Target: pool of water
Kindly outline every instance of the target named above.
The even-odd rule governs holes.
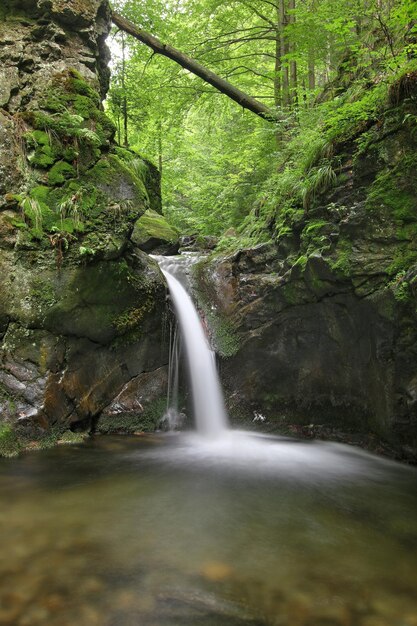
[[[80,445],[27,454],[18,459],[0,460],[0,624],[10,626],[350,626],[417,626],[417,471],[338,444],[302,442],[234,433],[219,441],[206,442],[190,435],[158,435],[140,438],[99,438]]]

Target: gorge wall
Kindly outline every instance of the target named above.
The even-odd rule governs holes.
[[[309,207],[294,203],[290,209],[278,210],[275,223],[270,224],[273,242],[227,256],[218,256],[199,268],[200,296],[205,311],[214,305],[221,320],[217,329],[217,346],[224,355],[221,368],[232,414],[238,419],[245,414],[263,413],[270,425],[280,428],[290,424],[311,425],[310,434],[321,434],[319,426],[347,432],[372,433],[393,445],[404,458],[416,459],[417,443],[417,184],[415,174],[417,163],[417,136],[414,129],[417,112],[417,74],[409,72],[391,87],[384,114],[358,129],[349,141],[333,146],[333,164],[337,177],[335,186],[314,198]]]
[[[100,413],[131,385],[137,395],[136,411],[138,430],[150,417],[152,400],[165,385],[165,354],[161,322],[165,308],[165,286],[158,267],[132,243],[131,236],[138,218],[148,209],[160,212],[159,174],[153,166],[135,154],[114,144],[115,129],[100,104],[109,84],[108,51],[104,42],[110,28],[110,9],[106,0],[5,0],[0,9],[0,397],[1,420],[23,435],[34,437],[48,431],[91,427]],[[107,411],[110,420],[123,414],[124,405],[118,400]]]

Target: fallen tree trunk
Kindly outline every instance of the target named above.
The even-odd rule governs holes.
[[[156,53],[167,57],[174,61],[192,73],[196,75],[236,102],[244,108],[249,110],[263,118],[272,121],[277,121],[277,117],[272,110],[251,96],[240,90],[199,63],[168,44],[164,44],[157,38],[143,30],[136,27],[132,22],[113,12],[112,17],[112,21],[118,28],[134,37],[149,47]]]

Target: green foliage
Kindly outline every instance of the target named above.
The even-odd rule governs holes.
[[[389,213],[400,223],[417,223],[416,197],[417,191],[417,183],[414,174],[417,163],[417,159],[414,155],[406,157],[399,155],[397,163],[392,163],[390,169],[384,170],[377,176],[368,194],[367,201],[367,208],[371,211],[379,211],[382,209],[388,209]]]
[[[351,255],[352,243],[347,240],[343,239],[338,242],[338,245],[335,252],[336,256],[335,260],[331,264],[331,269],[342,278],[349,278],[351,271]]]
[[[395,299],[399,302],[405,303],[411,300],[411,293],[410,286],[406,278],[406,270],[401,270],[403,271],[398,272],[394,278],[389,284],[389,286],[392,290],[394,294]]]
[[[301,234],[301,241],[303,248],[308,256],[314,252],[324,252],[330,248],[330,241],[328,235],[334,228],[332,224],[323,220],[312,220],[307,223]]]
[[[215,0],[192,0],[159,2],[119,0],[120,10],[129,18],[200,61],[241,88],[277,110],[280,122],[274,125],[256,118],[222,96],[202,81],[159,55],[153,56],[147,48],[124,37],[125,58],[116,60],[112,86],[107,103],[107,109],[117,128],[119,142],[124,141],[123,118],[126,104],[130,142],[162,169],[164,213],[183,233],[221,234],[233,227],[238,236],[254,242],[271,236],[281,238],[289,235],[290,224],[280,216],[288,210],[311,210],[322,195],[341,180],[334,154],[338,146],[360,136],[369,126],[378,122],[394,92],[403,96],[411,90],[403,76],[414,69],[416,7],[411,0],[394,0],[388,3],[323,0],[299,2],[284,26],[279,24],[277,3],[264,1],[222,3]],[[288,68],[291,63],[297,65],[298,83],[292,86],[291,107],[284,101],[282,72],[277,75],[275,67]],[[276,31],[288,40],[288,51],[284,57],[277,56]],[[219,240],[223,249],[232,249],[237,242],[226,235]],[[310,84],[312,62],[316,84]]]
[[[4,457],[9,458],[16,456],[21,452],[22,448],[22,444],[10,425],[6,423],[2,423],[4,424],[0,424],[0,457]]]
[[[331,163],[322,163],[318,168],[310,170],[310,174],[306,179],[302,189],[302,194],[303,206],[306,210],[309,209],[319,194],[324,193],[336,184],[336,174],[332,167]]]
[[[385,270],[389,276],[394,276],[400,274],[405,271],[408,271],[417,261],[417,251],[414,245],[410,246],[399,246],[397,247],[392,261]]]
[[[106,434],[131,434],[145,432],[155,432],[159,421],[166,411],[166,397],[152,401],[146,405],[143,412],[133,413],[120,413],[115,415],[103,416],[100,417],[96,426],[99,433]]]

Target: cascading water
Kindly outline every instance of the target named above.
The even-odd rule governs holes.
[[[179,381],[180,342],[180,336],[177,319],[170,326],[169,358],[168,377],[167,403],[166,412],[163,419],[169,430],[174,430],[180,426],[181,422],[181,415],[179,411],[178,401]]]
[[[228,420],[216,367],[214,352],[211,350],[198,314],[192,301],[183,284],[186,280],[186,271],[197,258],[189,257],[155,257],[166,279],[177,316],[185,349],[189,373],[196,425],[199,433],[212,438],[220,437],[228,428]]]

